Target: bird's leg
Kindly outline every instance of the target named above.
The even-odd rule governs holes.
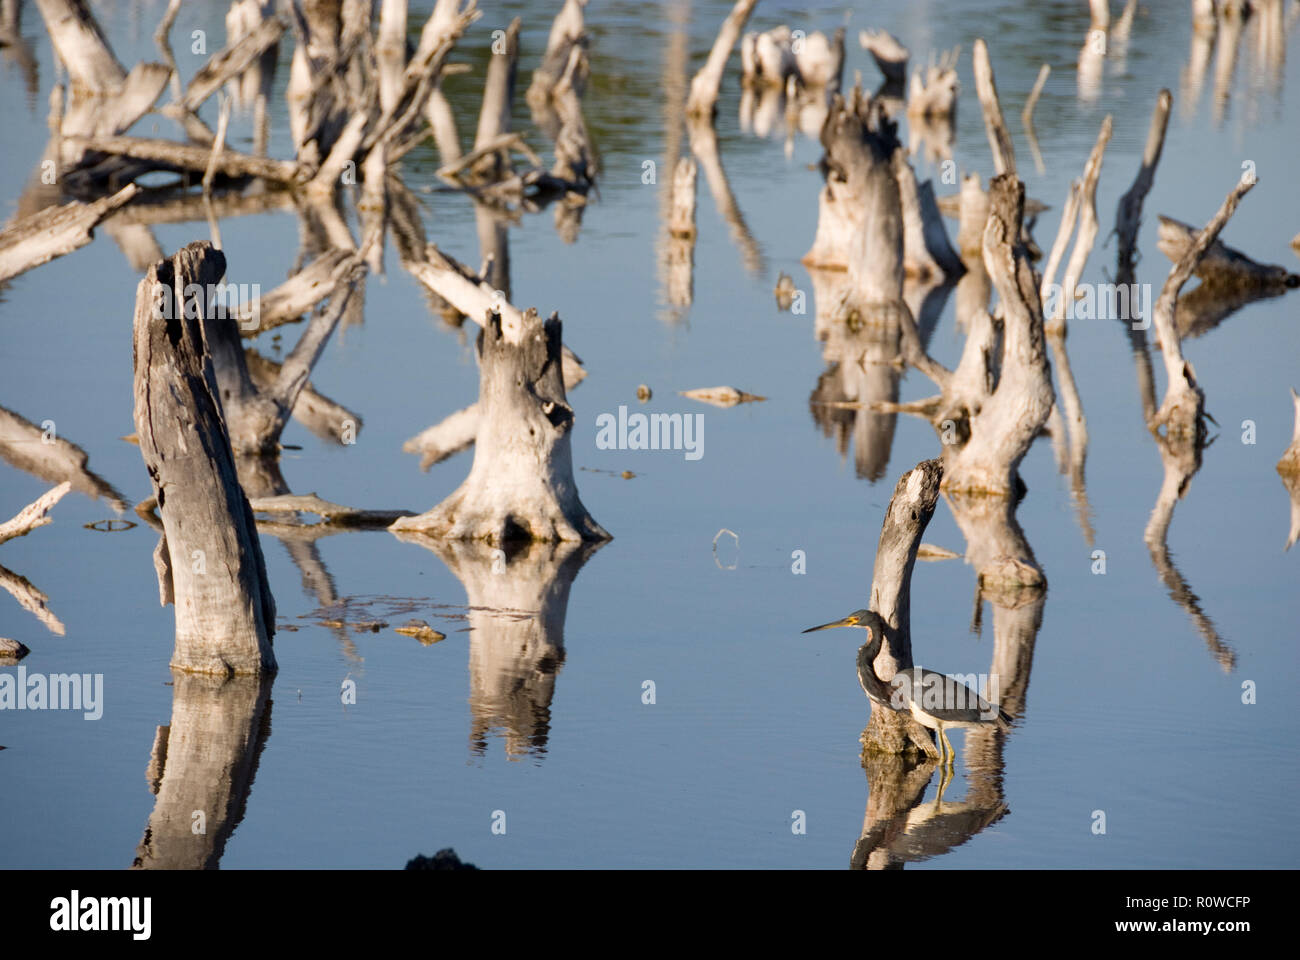
[[[938,811],[942,803],[944,793],[952,778],[949,768],[941,765],[940,770],[940,781],[937,790],[935,802],[936,812]]]
[[[954,750],[950,742],[947,738],[944,730],[941,726],[939,729],[939,735],[944,744],[946,750],[947,762],[949,771],[953,770],[954,756]]]

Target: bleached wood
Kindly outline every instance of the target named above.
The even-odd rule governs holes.
[[[170,560],[170,594],[175,598],[176,644],[171,666],[180,671],[221,675],[270,673],[277,667],[270,642],[275,630],[275,610],[253,517],[238,480],[201,319],[176,310],[158,309],[160,287],[172,287],[172,304],[185,304],[184,289],[188,284],[216,284],[225,272],[225,256],[207,244],[190,244],[167,261],[154,265],[139,285],[134,320],[134,383],[136,432],[164,527],[163,546]]]
[[[421,532],[437,538],[486,541],[498,544],[513,540],[568,541],[609,539],[609,534],[592,518],[580,500],[573,474],[570,445],[575,415],[566,400],[561,373],[561,324],[555,316],[543,323],[532,309],[520,318],[518,335],[512,340],[505,335],[499,314],[488,315],[479,343],[480,364],[479,427],[476,438],[474,463],[466,480],[438,506],[423,515],[396,520],[390,528],[395,532]]]

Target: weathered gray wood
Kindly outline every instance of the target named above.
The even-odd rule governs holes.
[[[112,212],[128,203],[141,189],[134,184],[130,184],[115,193],[88,203],[72,202],[56,208],[48,208],[9,225],[0,231],[0,280],[8,279],[81,247],[93,239],[93,229]]]
[[[275,607],[251,510],[238,481],[234,458],[226,431],[211,357],[207,352],[202,317],[184,309],[187,287],[196,283],[202,288],[220,282],[225,269],[225,256],[207,244],[193,243],[152,268],[139,285],[134,320],[134,417],[141,451],[159,507],[165,533],[160,547],[170,560],[171,595],[175,598],[176,640],[172,668],[195,673],[250,675],[272,672],[277,668],[271,642],[275,627]]]
[[[556,316],[543,323],[532,309],[521,317],[517,332],[511,337],[495,312],[487,319],[479,341],[480,376],[479,421],[474,462],[466,481],[441,504],[421,516],[398,520],[390,527],[393,531],[421,532],[444,539],[486,540],[495,544],[513,540],[569,541],[609,539],[609,534],[592,518],[580,500],[573,474],[570,445],[575,415],[567,403],[561,373],[561,324]]]

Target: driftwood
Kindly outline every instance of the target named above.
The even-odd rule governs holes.
[[[155,553],[162,601],[175,603],[176,645],[171,664],[179,671],[225,675],[273,673],[276,665],[271,643],[275,628],[275,608],[251,509],[239,484],[201,319],[182,309],[159,309],[161,288],[172,287],[171,305],[185,303],[184,289],[190,284],[215,285],[225,271],[225,257],[207,244],[191,244],[166,261],[156,264],[139,284],[134,321],[135,421],[142,456],[149,473],[165,532]]]
[[[93,229],[112,212],[128,203],[141,189],[135,185],[130,184],[111,195],[88,203],[72,202],[57,208],[48,208],[11,224],[0,231],[0,282],[86,245],[93,237]]]
[[[423,515],[396,520],[390,530],[425,533],[440,538],[502,543],[513,540],[569,541],[609,539],[609,534],[590,516],[579,497],[573,475],[570,446],[574,415],[567,403],[561,372],[561,323],[555,316],[544,323],[531,309],[509,325],[496,313],[489,315],[479,339],[480,373],[479,419],[474,461],[467,479],[445,501]]]
[[[0,524],[0,544],[12,539],[26,535],[35,529],[51,522],[48,512],[71,488],[71,484],[66,481],[47,492],[23,509],[11,519]]]
[[[716,109],[716,103],[727,62],[758,0],[737,0],[732,10],[724,20],[706,63],[692,79],[686,109],[688,117],[700,117],[711,121]]]

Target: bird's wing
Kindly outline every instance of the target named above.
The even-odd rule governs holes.
[[[970,687],[946,675],[920,667],[914,667],[902,672],[911,673],[911,693],[918,707],[926,713],[945,723],[962,723],[995,722],[999,715],[999,708],[991,704]]]

